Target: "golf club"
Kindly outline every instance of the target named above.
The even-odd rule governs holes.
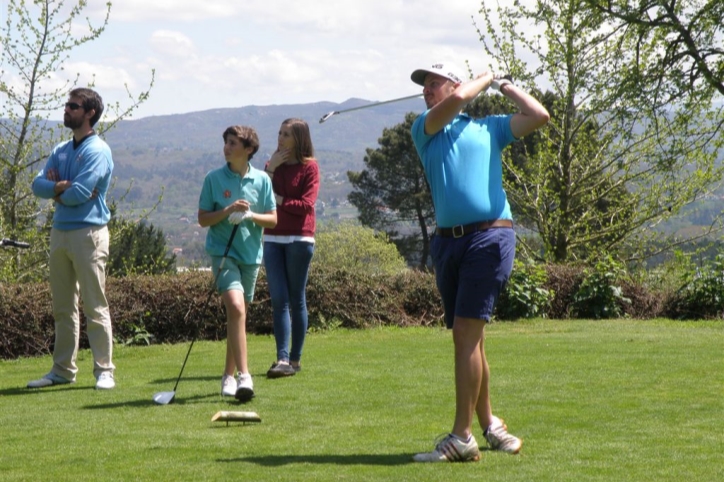
[[[324,122],[328,119],[334,115],[357,110],[369,108],[391,103],[422,97],[422,93],[415,95],[379,102],[374,103],[357,107],[346,109],[338,111],[333,111],[326,114],[319,120],[320,124]]]
[[[25,249],[30,247],[30,244],[27,243],[14,240],[8,239],[3,238],[0,242],[0,246],[7,246]]]
[[[174,387],[172,391],[158,392],[153,396],[153,400],[156,404],[165,405],[172,403],[175,397],[175,393],[179,383],[192,348],[198,335],[198,328],[193,337]],[[239,224],[235,224],[233,228],[227,244],[221,261],[214,278],[214,283],[204,304],[204,310],[208,305],[211,298],[216,290],[216,285],[220,273],[226,261],[228,253],[239,226]],[[190,309],[185,318],[193,311]]]

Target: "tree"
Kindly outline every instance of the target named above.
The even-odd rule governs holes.
[[[364,161],[366,169],[360,172],[349,171],[347,175],[354,190],[348,195],[348,199],[359,211],[358,219],[364,225],[386,233],[407,261],[417,264],[422,270],[428,265],[430,232],[434,223],[434,211],[429,187],[410,133],[412,125],[417,115],[409,112],[405,117],[405,121],[391,128],[384,129],[377,149],[367,149]]]
[[[63,0],[8,0],[5,22],[0,28],[0,42],[3,48],[0,57],[0,230],[3,236],[28,241],[33,247],[19,255],[0,252],[5,266],[1,274],[5,280],[30,280],[44,276],[48,238],[46,229],[38,229],[39,221],[50,217],[52,203],[42,204],[31,194],[30,185],[33,178],[64,131],[62,124],[48,120],[51,113],[60,111],[67,94],[79,79],[79,73],[74,80],[58,84],[57,73],[62,71],[72,51],[83,44],[97,40],[104,31],[109,19],[111,3],[107,3],[106,17],[98,27],[80,19],[88,1],[80,0],[68,7]],[[95,130],[100,134],[131,114],[148,96],[148,90],[135,96],[128,92],[130,105],[123,107],[118,103],[106,105],[106,118],[114,119],[108,123],[99,123]],[[152,73],[149,89],[154,85]]]
[[[622,253],[628,247],[635,256],[641,256],[640,243],[663,236],[653,228],[659,223],[678,213],[684,206],[705,196],[720,180],[724,171],[716,162],[717,152],[722,144],[722,136],[718,135],[721,112],[712,108],[711,95],[693,95],[680,103],[661,103],[650,97],[651,91],[640,84],[622,81],[635,58],[639,38],[633,29],[613,29],[600,11],[590,8],[586,0],[538,0],[532,8],[517,0],[509,7],[498,6],[496,18],[500,19],[500,32],[494,27],[492,12],[483,4],[480,12],[484,16],[486,35],[479,30],[484,49],[497,65],[490,66],[507,69],[524,89],[535,92],[539,83],[550,85],[552,90],[547,96],[539,95],[551,112],[552,121],[542,130],[538,151],[529,157],[525,167],[517,165],[508,158],[505,162],[510,174],[506,187],[512,205],[525,206],[528,227],[539,234],[544,246],[543,258],[558,262],[599,255],[602,251]],[[702,235],[720,226],[720,216]],[[670,237],[666,246],[673,246],[678,240]]]
[[[111,241],[109,249],[110,253],[107,265],[108,276],[125,276],[129,274],[155,275],[175,272],[175,266],[176,258],[175,253],[169,256],[163,231],[144,221],[132,221],[114,216],[109,225]]]
[[[629,81],[649,89],[652,98],[659,97],[662,102],[674,101],[697,92],[715,89],[720,95],[724,95],[724,47],[721,42],[724,37],[724,3],[720,0],[649,0],[639,1],[587,0],[587,4],[605,15],[605,20],[617,30],[629,29],[635,32],[635,54],[631,59],[631,66],[624,71]],[[660,97],[659,92],[667,94]]]

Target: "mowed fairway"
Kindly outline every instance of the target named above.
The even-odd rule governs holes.
[[[451,335],[446,330],[426,328],[390,328],[355,331],[342,330],[308,335],[302,373],[287,379],[267,380],[264,375],[274,358],[273,338],[253,336],[249,338],[251,372],[254,376],[257,397],[247,405],[221,399],[219,392],[225,346],[224,342],[196,342],[173,404],[162,407],[151,402],[154,392],[172,390],[188,346],[116,347],[117,389],[105,393],[94,390],[90,351],[81,352],[77,384],[40,390],[24,389],[26,383],[50,370],[51,357],[0,362],[0,480],[35,481],[195,480],[343,480],[607,481],[724,481],[724,322],[689,323],[662,321],[538,321],[496,324],[487,328],[487,351],[491,368],[494,412],[506,420],[511,432],[525,439],[521,455],[513,456],[484,450],[479,463],[418,465],[411,462],[413,453],[431,449],[434,437],[451,429],[454,405]],[[218,410],[252,410],[260,415],[263,423],[245,425],[210,422]],[[474,434],[482,448],[486,447],[479,427]]]

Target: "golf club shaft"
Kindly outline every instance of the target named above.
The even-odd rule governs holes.
[[[210,290],[207,298],[203,306],[204,310],[208,305],[216,289],[216,284],[217,284],[219,275],[225,263],[234,238],[239,227],[237,223],[233,228],[225,249],[225,251],[219,266],[215,275],[212,289]],[[173,392],[175,392],[179,383],[192,348],[198,335],[198,326],[186,355],[174,387]]]
[[[332,116],[335,115],[348,112],[364,109],[401,101],[408,100],[420,97],[423,95],[422,93],[413,95],[374,103],[356,107],[342,110],[338,111],[333,111],[327,114],[321,118],[319,122],[322,123]]]

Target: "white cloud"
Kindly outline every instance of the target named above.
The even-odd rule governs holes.
[[[86,66],[122,85],[123,80],[142,89],[147,85],[151,69],[156,70],[156,84],[147,103],[138,110],[138,116],[184,112],[219,107],[329,101],[340,102],[352,97],[374,100],[385,100],[417,93],[420,88],[409,81],[410,71],[436,61],[453,61],[463,67],[467,59],[477,72],[487,66],[471,17],[478,15],[480,3],[468,0],[447,0],[443,6],[436,0],[372,0],[352,2],[333,0],[192,0],[125,0],[113,3],[109,26],[103,35],[73,61],[87,61]],[[100,15],[100,1],[93,4]]]
[[[135,22],[151,20],[156,21],[178,21],[191,22],[236,15],[240,10],[241,0],[232,1],[224,0],[127,0],[113,3],[111,10],[111,17],[115,20],[126,22]]]
[[[149,44],[153,51],[159,54],[182,58],[194,53],[196,49],[192,40],[181,32],[165,30],[159,30],[154,32],[149,40]]]
[[[75,79],[76,74],[80,75],[77,85],[86,85],[92,81],[98,90],[125,90],[124,84],[130,89],[138,88],[135,78],[123,69],[110,66],[99,63],[81,62],[67,62],[64,67],[64,77],[70,80]]]

